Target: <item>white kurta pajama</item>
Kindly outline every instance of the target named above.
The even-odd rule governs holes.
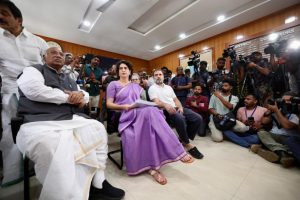
[[[0,29],[0,74],[2,78],[2,87],[1,91],[2,99],[2,121],[3,135],[0,144],[0,151],[2,151],[3,161],[3,169],[4,177],[2,181],[2,186],[9,185],[13,183],[22,177],[21,162],[21,155],[17,147],[13,142],[10,124],[11,118],[15,116],[16,111],[16,107],[9,104],[10,100],[15,93],[18,98],[18,90],[16,82],[17,76],[22,72],[25,67],[35,64],[42,64],[42,55],[48,47],[45,41],[29,32],[24,28],[22,32],[16,37],[9,32],[1,28]]]
[[[43,121],[27,123],[22,125],[17,137],[17,144],[20,150],[28,156],[35,164],[36,175],[39,181],[44,185],[39,199],[55,200],[70,199],[88,199],[91,180],[94,176],[93,184],[101,185],[104,179],[104,172],[107,155],[107,136],[105,128],[100,122],[90,119],[86,119],[77,115],[73,115],[73,120],[51,121]],[[21,90],[28,99],[41,102],[49,102],[57,104],[67,103],[68,95],[58,89],[54,89],[45,85],[43,76],[38,70],[32,67],[27,67],[22,75],[17,82]],[[87,103],[89,96],[85,91],[85,100]]]

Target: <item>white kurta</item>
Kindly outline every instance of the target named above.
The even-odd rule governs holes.
[[[48,47],[45,41],[29,32],[24,28],[20,35],[16,37],[9,32],[1,28],[0,29],[0,72],[2,79],[2,87],[1,91],[2,99],[2,118],[3,136],[0,145],[0,150],[2,151],[3,159],[3,169],[4,177],[2,181],[2,186],[9,185],[15,182],[22,176],[21,163],[21,155],[17,147],[13,142],[10,124],[10,120],[16,114],[16,107],[9,105],[14,92],[18,98],[18,91],[16,81],[17,77],[23,70],[27,66],[35,64],[42,64],[42,55]]]
[[[69,75],[69,77],[75,81],[77,81],[77,79],[79,75],[79,73],[73,68],[71,67],[73,66],[68,65],[64,65],[62,69],[62,72]]]
[[[104,179],[104,172],[107,155],[107,136],[105,128],[100,122],[90,119],[86,119],[77,115],[73,115],[73,120],[51,121],[43,121],[27,123],[22,125],[17,137],[17,144],[21,152],[25,153],[35,164],[35,169],[37,178],[43,185],[40,199],[54,200],[63,199],[88,199],[91,180],[96,174],[97,182],[101,185]],[[28,67],[24,69],[22,76],[16,81],[21,90],[28,99],[41,102],[48,102],[58,104],[66,103],[68,98],[67,94],[60,90],[44,85],[44,79],[41,73],[36,69],[32,67]],[[85,101],[88,102],[89,94],[83,91],[85,95]]]

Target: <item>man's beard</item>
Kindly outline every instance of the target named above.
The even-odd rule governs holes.
[[[201,94],[197,92],[197,93],[194,92],[195,97],[196,96],[200,96]]]
[[[231,90],[227,90],[223,88],[220,90],[224,93],[227,93]]]
[[[159,79],[155,79],[155,83],[158,85],[159,85],[163,84],[163,80]]]

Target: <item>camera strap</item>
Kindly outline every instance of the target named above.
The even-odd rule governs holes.
[[[252,117],[255,112],[257,108],[257,107],[256,105],[251,115],[249,116]],[[248,119],[246,107],[245,108],[244,110],[245,112],[246,119]]]
[[[230,94],[228,102],[230,103],[231,102],[232,94]]]

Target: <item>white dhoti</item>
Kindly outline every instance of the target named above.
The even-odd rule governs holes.
[[[2,138],[0,142],[0,151],[2,151],[3,161],[3,173],[4,177],[2,181],[2,187],[10,185],[22,180],[23,176],[22,165],[22,157],[20,152],[15,144],[14,144],[12,135],[10,121],[11,123],[11,118],[16,116],[17,108],[17,99],[16,95],[11,93],[12,94],[2,94],[2,110],[1,114],[2,120],[2,127],[3,131],[2,134]]]
[[[94,176],[98,185],[101,185],[104,179],[104,172],[107,156],[107,134],[103,125],[98,121],[90,119],[86,119],[77,115],[73,115],[73,120],[55,121],[46,121],[27,123],[21,126],[20,130],[17,137],[17,144],[20,150],[28,156],[35,164],[35,170],[37,179],[42,183],[43,187],[41,192],[40,199],[45,200],[79,200],[88,199],[89,191],[91,182]]]

